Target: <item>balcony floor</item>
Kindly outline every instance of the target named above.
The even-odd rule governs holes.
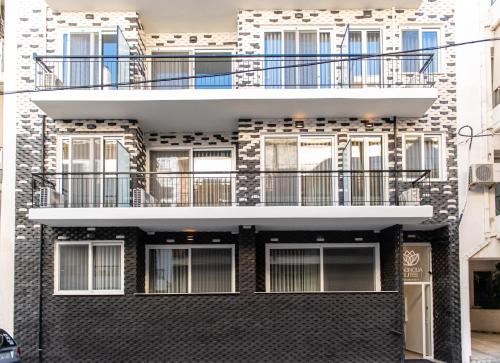
[[[32,101],[53,119],[133,119],[139,121],[143,131],[173,132],[218,131],[236,131],[238,119],[280,118],[353,117],[368,119],[386,117],[421,117],[437,98],[437,90],[433,88],[371,88],[331,89],[264,89],[190,90],[81,90],[40,92],[32,95]]]
[[[239,225],[254,225],[260,230],[377,230],[397,224],[414,228],[419,224],[432,217],[433,213],[433,206],[339,206],[317,207],[309,206],[295,207],[291,206],[259,207],[252,206],[240,207],[165,207],[129,208],[35,208],[29,210],[29,218],[37,222],[56,227],[116,227],[135,226],[147,231],[236,231]]]

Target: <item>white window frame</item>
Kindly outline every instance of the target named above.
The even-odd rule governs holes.
[[[347,35],[347,50],[349,49],[350,43],[350,39],[349,37],[351,32],[361,32],[362,54],[368,54],[367,49],[367,32],[373,32],[378,31],[379,35],[379,53],[383,53],[384,46],[383,37],[383,29],[378,26],[361,26],[359,27],[349,28]],[[353,83],[353,85],[358,86],[368,87],[373,86],[379,86],[379,84],[385,82],[384,77],[384,67],[385,65],[382,59],[379,60],[380,64],[380,72],[378,76],[379,82],[375,82],[369,83],[367,73],[368,68],[368,64],[367,59],[362,59],[361,62],[362,66],[361,67],[362,72],[361,79],[362,77],[361,83]],[[349,73],[349,64],[347,69]],[[348,82],[351,82],[350,78]],[[350,74],[347,76],[351,77]]]
[[[188,57],[192,57],[198,54],[202,55],[205,53],[228,53],[232,55],[235,53],[235,49],[232,47],[215,47],[208,46],[203,48],[197,47],[196,48],[190,47],[155,47],[150,50],[150,56],[158,53],[162,53],[174,55],[177,53],[187,53]],[[190,78],[188,81],[188,89],[195,89],[195,67],[196,65],[194,59],[190,58],[190,63],[188,69],[188,75]],[[151,66],[148,71],[149,76],[152,81],[153,78],[153,67]],[[235,62],[231,62],[231,72],[235,72]],[[232,84],[233,89],[234,87],[234,81],[233,79]],[[234,78],[234,75],[231,75],[232,79]]]
[[[55,241],[54,248],[54,295],[124,295],[124,271],[125,273],[124,264],[124,257],[125,249],[123,240],[109,241],[102,240],[98,241]],[[83,245],[88,247],[88,290],[59,290],[59,247],[64,245],[77,246],[81,246]],[[121,252],[121,289],[115,290],[93,290],[93,246],[120,246]]]
[[[320,33],[330,33],[330,45],[331,53],[334,53],[335,47],[335,39],[334,27],[309,26],[287,26],[273,27],[263,27],[260,33],[261,40],[260,49],[265,50],[265,33],[272,33],[281,32],[281,54],[284,54],[284,32],[296,32],[296,54],[301,54],[297,53],[299,48],[299,38],[297,34],[301,32],[316,32],[317,36],[317,43],[316,47],[318,56],[320,51]],[[330,68],[331,86],[327,88],[333,88],[338,80],[336,78],[335,69],[336,63],[331,61]],[[321,67],[318,65],[316,88],[321,88]],[[261,82],[264,87],[266,86],[265,82],[264,71],[262,71],[262,78]],[[281,71],[281,79],[285,80],[285,67]],[[286,88],[283,84],[280,88]],[[297,67],[297,72],[300,67]]]
[[[194,244],[190,245],[186,244],[181,244],[177,245],[145,245],[145,293],[148,294],[174,295],[199,294],[201,295],[206,294],[221,294],[236,293],[236,273],[235,250],[235,244]],[[231,249],[231,291],[225,292],[212,292],[192,293],[192,278],[191,263],[192,249]],[[149,291],[149,250],[163,250],[170,250],[179,249],[188,250],[188,293],[155,293]]]
[[[265,262],[266,266],[265,277],[266,292],[270,292],[271,285],[270,284],[270,249],[319,249],[320,253],[320,291],[315,292],[340,293],[348,293],[353,291],[324,291],[324,267],[323,248],[373,248],[374,252],[374,282],[375,290],[370,290],[365,292],[381,292],[380,252],[380,248],[379,243],[267,243],[265,249]],[[315,293],[313,292],[294,292],[297,293]],[[286,292],[271,292],[274,293],[288,293]],[[364,291],[355,291],[359,293]]]
[[[68,174],[72,173],[71,161],[72,149],[72,140],[75,139],[96,138],[100,138],[101,145],[100,156],[100,165],[104,167],[105,163],[104,156],[104,143],[106,139],[111,139],[120,142],[123,147],[125,147],[124,136],[117,134],[106,134],[98,133],[94,134],[88,133],[81,133],[83,134],[60,135],[57,136],[57,155],[56,160],[57,168],[56,166],[57,173],[63,173],[63,141],[68,139],[69,143],[68,153],[69,157],[69,161]],[[62,179],[60,175],[56,183],[56,190],[60,192],[62,187]],[[68,203],[71,207],[71,183],[69,183],[68,196]],[[103,207],[104,197],[103,193],[101,193],[100,206]]]
[[[283,133],[279,133],[275,134],[267,134],[261,135],[260,142],[260,170],[267,172],[265,165],[266,160],[265,145],[266,139],[278,139],[276,138],[288,139],[297,138],[297,173],[298,183],[297,185],[299,206],[302,205],[301,184],[301,162],[300,143],[302,139],[318,138],[331,139],[332,143],[332,150],[331,154],[332,162],[332,171],[338,171],[338,152],[337,135],[331,134],[320,134],[316,133],[298,134],[291,133],[287,134]],[[332,190],[333,196],[332,205],[335,205],[339,203],[338,177],[338,173],[332,173]],[[265,206],[265,189],[262,185],[262,180],[261,178],[260,199]]]
[[[146,158],[146,170],[151,173],[150,162],[151,158],[150,153],[152,151],[189,151],[189,171],[193,177],[195,172],[193,169],[194,165],[193,160],[194,151],[231,151],[231,169],[228,173],[232,178],[236,169],[236,146],[222,146],[218,147],[202,146],[154,146],[147,149]],[[236,179],[232,183],[231,194],[232,200],[231,207],[236,205]],[[189,196],[190,200],[190,206],[193,206],[193,197],[194,193],[193,186],[194,178],[191,178],[190,187],[190,192]],[[150,188],[150,178],[147,178],[146,183],[146,190],[149,194]]]
[[[401,147],[402,153],[402,160],[403,170],[408,169],[406,165],[406,139],[411,136],[416,137],[414,136],[420,137],[421,161],[421,170],[425,169],[424,137],[431,136],[438,137],[439,141],[439,178],[431,178],[429,174],[429,181],[446,181],[447,177],[447,173],[445,151],[444,144],[445,146],[444,134],[440,133],[426,132],[412,132],[408,133],[402,133],[402,143]],[[405,174],[403,180],[407,181],[411,181],[414,179],[409,177]]]
[[[437,31],[437,46],[443,44],[443,35],[442,27],[438,25],[428,25],[416,26],[408,25],[406,26],[401,26],[399,35],[400,37],[400,50],[403,51],[403,31],[418,31],[418,43],[419,41],[418,49],[422,48],[422,32],[429,31]],[[441,74],[445,72],[444,70],[445,66],[444,59],[444,50],[441,49],[437,51],[438,62],[436,62],[437,70],[430,74]],[[413,72],[403,72],[402,69],[403,69],[401,64],[401,70],[403,74],[410,74]],[[424,65],[421,63],[420,67]]]

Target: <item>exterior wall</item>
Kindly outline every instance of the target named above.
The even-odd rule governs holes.
[[[177,49],[182,48],[190,49],[195,48],[211,48],[215,47],[217,49],[235,49],[237,45],[237,33],[223,32],[225,33],[180,33],[176,34],[170,33],[147,33],[145,36],[145,44],[148,53],[164,50],[171,48]]]

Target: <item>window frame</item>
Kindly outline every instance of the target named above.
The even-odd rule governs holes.
[[[145,281],[144,288],[145,294],[158,295],[182,295],[227,294],[237,293],[236,290],[236,269],[235,248],[235,244],[177,244],[173,245],[145,245]],[[231,249],[231,291],[223,292],[210,292],[192,293],[192,267],[191,263],[192,253],[191,254],[192,249]],[[188,288],[186,293],[160,293],[150,292],[149,283],[149,268],[150,264],[149,257],[149,251],[154,249],[167,250],[181,249],[188,250]]]
[[[124,272],[125,272],[124,265],[125,258],[124,257],[125,251],[124,240],[100,240],[96,241],[55,241],[54,246],[54,295],[125,295],[124,288],[125,279]],[[60,268],[59,264],[60,246],[66,246],[64,245],[77,246],[88,246],[88,261],[89,267],[88,272],[88,290],[60,290],[59,285],[59,276]],[[121,272],[120,270],[121,278],[121,289],[115,290],[93,290],[93,283],[94,279],[93,272],[93,246],[120,246],[121,254]]]
[[[330,39],[330,45],[331,53],[334,53],[336,44],[335,43],[336,35],[334,26],[302,26],[291,25],[287,26],[270,26],[262,27],[260,34],[260,48],[265,56],[265,33],[281,33],[281,54],[285,54],[284,49],[284,32],[296,32],[296,38],[295,40],[296,44],[296,55],[301,53],[297,53],[299,41],[298,33],[303,32],[316,32],[317,37],[316,42],[317,55],[320,55],[320,33],[329,33]],[[330,73],[331,83],[329,87],[322,87],[321,82],[321,69],[320,65],[317,65],[317,76],[316,85],[313,87],[307,87],[313,89],[330,88],[334,88],[338,81],[336,78],[335,69],[336,62],[330,62]],[[264,72],[262,70],[261,83],[264,88],[266,87]],[[285,80],[285,67],[281,71],[281,79]],[[288,88],[284,85],[275,88],[280,89],[284,89]],[[301,89],[296,85],[290,89]],[[297,67],[296,69],[297,73],[300,67]]]
[[[268,293],[341,293],[364,292],[380,292],[381,290],[380,248],[380,244],[376,242],[368,242],[364,243],[266,243],[265,248],[265,291]],[[374,254],[374,283],[375,289],[366,291],[324,291],[324,256],[323,252],[324,248],[373,248]],[[302,292],[276,292],[270,291],[270,249],[320,249],[320,291]]]
[[[442,33],[443,35],[442,27],[438,25],[428,25],[420,26],[408,25],[404,25],[406,26],[401,26],[399,34],[400,38],[400,50],[403,51],[403,31],[418,31],[418,43],[419,41],[418,49],[422,48],[422,32],[429,31],[436,31],[437,35],[437,46],[442,45]],[[437,53],[438,59],[436,63],[437,70],[429,73],[434,74],[440,74],[444,73],[444,66],[445,64],[443,60],[444,56],[444,51],[438,48]],[[415,72],[404,72],[401,64],[401,70],[402,74],[412,74]],[[422,66],[422,64],[419,65]]]
[[[433,178],[429,176],[429,181],[446,181],[447,177],[446,159],[444,147],[445,143],[444,137],[446,136],[442,133],[422,132],[411,132],[407,133],[402,133],[402,142],[401,146],[402,156],[402,162],[403,170],[408,170],[407,166],[406,153],[406,141],[407,137],[416,136],[420,137],[421,161],[421,170],[425,170],[425,156],[424,151],[425,149],[424,144],[424,140],[426,136],[437,136],[439,139],[439,178]],[[402,180],[407,181],[412,181],[413,178],[409,177],[405,172]]]
[[[265,147],[266,143],[266,139],[275,139],[279,138],[288,139],[295,138],[297,141],[297,169],[296,171],[298,179],[297,189],[299,200],[298,205],[302,206],[301,183],[301,169],[300,144],[302,139],[319,138],[330,139],[332,143],[332,150],[331,154],[332,162],[332,171],[338,171],[338,135],[329,133],[325,134],[313,133],[308,133],[304,134],[300,133],[288,133],[290,134],[283,133],[269,134],[267,133],[260,136],[260,157],[259,155],[260,170],[267,172],[265,167],[266,159]],[[339,200],[338,178],[338,174],[332,174],[332,191],[333,201],[332,205],[338,204]],[[260,191],[260,199],[265,206],[265,189],[262,185],[262,180],[261,178]]]

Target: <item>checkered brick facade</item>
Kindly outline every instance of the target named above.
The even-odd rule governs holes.
[[[38,317],[38,257],[43,256],[42,343],[44,361],[163,361],[167,358],[172,361],[284,361],[398,362],[403,358],[402,313],[402,290],[399,264],[402,241],[422,240],[433,242],[435,357],[447,362],[460,362],[458,239],[456,230],[457,202],[455,55],[452,49],[441,53],[441,72],[436,77],[439,98],[422,118],[397,120],[397,137],[394,141],[393,125],[384,120],[336,119],[328,117],[304,120],[304,129],[294,128],[294,119],[241,120],[234,132],[169,133],[167,129],[143,134],[139,120],[47,120],[45,154],[41,155],[42,112],[31,102],[28,94],[17,95],[17,137],[15,277],[15,332],[27,362],[37,361]],[[42,162],[48,172],[57,170],[57,136],[67,134],[121,134],[130,153],[133,170],[146,171],[146,150],[151,147],[172,146],[235,146],[238,170],[262,170],[260,140],[263,135],[288,134],[330,134],[336,137],[337,167],[342,168],[341,151],[351,134],[384,134],[387,140],[388,168],[402,168],[402,135],[406,132],[436,132],[445,135],[447,181],[433,182],[431,195],[436,215],[426,223],[445,225],[438,236],[419,232],[401,234],[398,227],[380,232],[322,232],[326,242],[352,242],[361,235],[364,241],[381,242],[382,284],[384,293],[264,294],[264,247],[268,237],[278,236],[280,241],[312,242],[317,234],[303,231],[256,233],[253,227],[240,229],[238,234],[199,234],[196,241],[209,240],[214,236],[237,246],[237,294],[192,296],[144,296],[144,246],[148,243],[164,243],[166,235],[182,241],[183,234],[159,233],[152,236],[134,228],[99,228],[94,231],[78,228],[55,229],[46,227],[42,244],[39,226],[26,218],[31,204],[31,173],[41,171]],[[332,29],[336,52],[347,27],[381,26],[383,51],[399,51],[401,29],[406,26],[439,26],[442,44],[454,42],[453,2],[449,0],[424,0],[419,10],[312,10],[240,11],[235,17],[237,33],[146,33],[136,12],[57,12],[47,7],[45,0],[27,0],[19,3],[18,90],[34,87],[34,54],[58,54],[58,34],[66,30],[87,28],[106,29],[121,28],[135,55],[180,48],[199,49],[217,48],[232,49],[241,54],[262,54],[263,31],[266,27],[289,26],[323,27]],[[55,240],[125,239],[125,296],[53,296],[53,253]],[[256,204],[260,195],[259,186],[249,180],[238,189],[238,202]],[[140,350],[131,341],[131,337],[141,337]]]

